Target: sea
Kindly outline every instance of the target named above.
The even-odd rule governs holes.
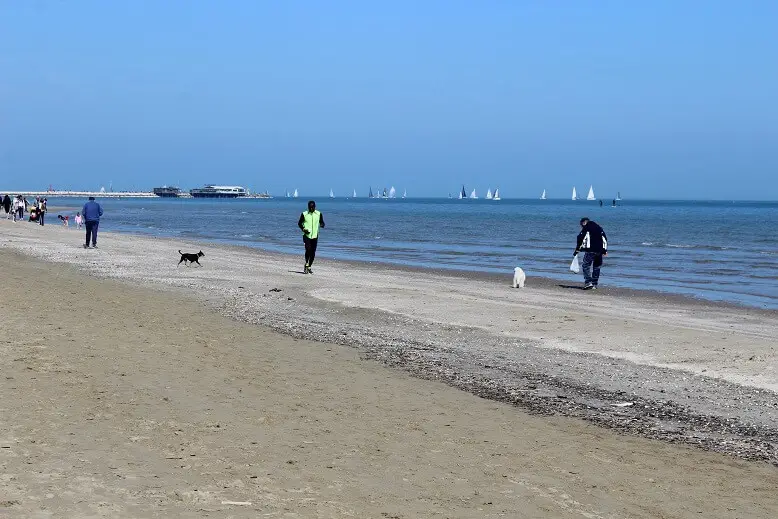
[[[581,217],[586,216],[600,224],[608,234],[609,250],[601,275],[601,285],[651,290],[768,309],[778,309],[778,202],[668,201],[622,200],[614,208],[610,199],[600,207],[598,202],[564,200],[408,199],[320,198],[315,199],[327,226],[320,235],[317,257],[452,270],[503,273],[510,280],[514,267],[522,266],[530,282],[533,276],[551,278],[566,283],[581,283],[582,277],[569,271]],[[103,199],[102,230],[236,245],[299,255],[302,263],[302,237],[296,223],[308,200],[303,198],[239,199]],[[49,206],[75,207],[73,199],[49,199]]]

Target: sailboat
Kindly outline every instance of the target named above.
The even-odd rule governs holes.
[[[381,197],[385,199],[388,198],[388,195],[386,187],[385,189],[384,187]]]
[[[620,192],[617,192],[617,196],[615,200],[617,201],[621,201],[622,199],[621,200]]]
[[[290,192],[289,194],[288,188],[285,193],[285,197],[288,198],[290,197]]]
[[[491,200],[493,197],[492,192],[490,188],[489,187],[486,195],[486,199],[487,199]]]
[[[331,198],[335,198],[334,194],[332,189],[330,189],[329,197]]]
[[[590,189],[587,196],[587,201],[592,201],[596,200],[593,189],[593,186],[590,186]]]
[[[541,195],[540,199],[542,200],[546,200],[546,190],[544,189]]]
[[[464,185],[463,186],[458,198],[461,199],[466,199],[467,197],[467,196]]]
[[[396,196],[396,191],[394,187],[392,186],[389,191],[389,195],[388,193],[389,198],[395,198]]]
[[[578,200],[576,189],[577,188],[573,187],[572,195],[572,199],[573,201]]]
[[[474,188],[470,195],[470,198],[473,199],[478,199],[478,197]]]
[[[292,198],[297,198],[298,196],[298,191],[299,190],[295,189],[292,196],[294,197]]]
[[[501,200],[499,192],[499,188],[497,188],[494,193],[492,200],[495,201],[499,201]]]
[[[403,194],[402,197],[404,200],[407,196],[407,189],[405,189]]]
[[[353,191],[352,198],[356,198],[357,196],[355,188]]]
[[[374,195],[372,191],[372,187],[369,188],[369,193],[368,198],[372,199],[373,197],[374,199]]]

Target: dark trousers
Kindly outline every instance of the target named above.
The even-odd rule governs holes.
[[[303,238],[305,247],[305,261],[307,266],[311,266],[314,261],[316,251],[317,247],[318,238],[309,238],[304,236]]]
[[[17,210],[17,217],[19,220],[23,220],[23,216],[24,210],[21,206]]]
[[[99,221],[85,221],[86,233],[86,240],[85,244],[88,246],[90,242],[90,238],[93,246],[96,246],[97,242],[97,237]]]
[[[38,221],[39,225],[43,226],[44,224],[44,220],[45,212],[40,212],[38,217]]]
[[[584,278],[586,284],[592,284],[597,287],[600,274],[600,272],[603,262],[601,253],[585,252],[583,260],[581,264]]]

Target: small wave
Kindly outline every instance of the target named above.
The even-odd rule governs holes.
[[[665,246],[672,248],[693,248],[696,246],[690,245],[684,245],[672,244],[668,244]]]
[[[642,242],[641,245],[646,246],[652,246],[655,244],[652,242]]]
[[[239,235],[239,237],[244,238],[249,238],[253,236],[254,235],[248,234],[243,234]]]

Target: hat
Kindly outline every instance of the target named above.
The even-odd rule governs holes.
[[[91,196],[87,199],[91,201],[95,200],[95,197],[94,196]]]

